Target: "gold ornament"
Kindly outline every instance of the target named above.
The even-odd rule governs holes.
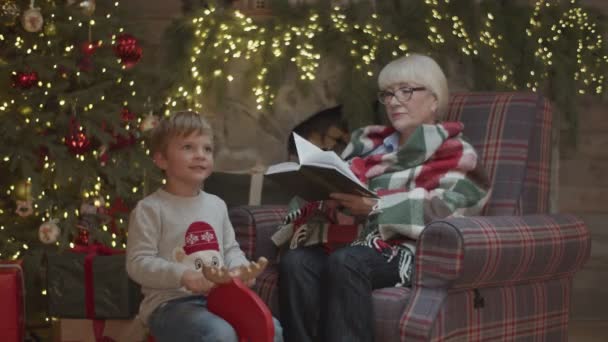
[[[31,200],[32,196],[31,189],[31,182],[24,180],[22,181],[21,181],[16,184],[14,192],[16,200],[21,201],[27,201]]]
[[[54,22],[48,22],[44,27],[44,32],[46,36],[54,36],[56,33],[56,26]]]
[[[19,108],[19,112],[23,115],[26,116],[32,113],[32,107],[28,106],[23,106]]]

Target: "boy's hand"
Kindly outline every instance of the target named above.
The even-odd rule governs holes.
[[[252,278],[248,280],[245,283],[245,285],[251,288],[254,286],[255,286],[256,282],[256,278]]]
[[[238,278],[240,279],[247,278],[246,280],[242,280],[244,284],[249,287],[253,287],[256,283],[256,279],[255,277],[251,277],[250,274],[247,274],[246,269],[247,268],[239,267],[229,271],[230,276],[234,278]]]
[[[187,289],[194,293],[199,294],[207,295],[215,285],[214,283],[206,279],[202,273],[202,272],[189,269],[183,273],[181,280],[181,284]]]

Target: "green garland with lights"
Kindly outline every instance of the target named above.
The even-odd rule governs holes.
[[[287,70],[297,70],[302,91],[315,80],[321,59],[328,58],[338,62],[343,68],[339,98],[352,127],[370,122],[378,70],[390,60],[412,51],[430,54],[444,66],[451,62],[463,65],[459,72],[465,72],[470,90],[529,90],[541,92],[553,101],[563,114],[563,125],[571,133],[576,132],[577,120],[575,105],[577,96],[584,94],[601,95],[605,93],[605,77],[608,65],[604,32],[599,30],[604,21],[579,5],[577,0],[539,0],[532,6],[518,4],[514,1],[432,0],[406,0],[378,1],[375,6],[362,0],[350,6],[333,8],[325,0],[315,5],[289,6],[285,0],[275,0],[272,4],[272,16],[263,20],[248,17],[243,13],[217,5],[199,9],[181,20],[168,35],[172,44],[175,85],[166,103],[168,110],[185,107],[220,112],[228,109],[223,90],[238,77],[255,102],[255,109],[262,115],[272,115],[277,90],[284,81]],[[248,65],[247,73],[231,74],[229,65],[243,61]]]

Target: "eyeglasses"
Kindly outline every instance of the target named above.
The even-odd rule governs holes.
[[[426,87],[414,87],[412,88],[408,87],[404,87],[396,90],[395,92],[387,91],[386,90],[378,92],[378,98],[379,102],[386,105],[391,101],[394,96],[400,103],[404,103],[409,101],[412,97],[415,91],[421,91],[426,90]]]

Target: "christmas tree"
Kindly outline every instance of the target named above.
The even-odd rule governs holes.
[[[151,113],[154,107],[150,78],[154,76],[143,72],[140,63],[144,53],[140,42],[124,25],[117,16],[118,2],[31,0],[25,1],[3,0],[0,18],[0,81],[3,89],[0,95],[0,136],[0,259],[15,259],[23,255],[26,250],[52,250],[69,248],[71,244],[88,244],[96,241],[112,247],[124,248],[126,219],[130,206],[144,195],[144,180],[159,178],[145,173],[154,172],[143,143],[144,131],[152,127],[157,119]]]

